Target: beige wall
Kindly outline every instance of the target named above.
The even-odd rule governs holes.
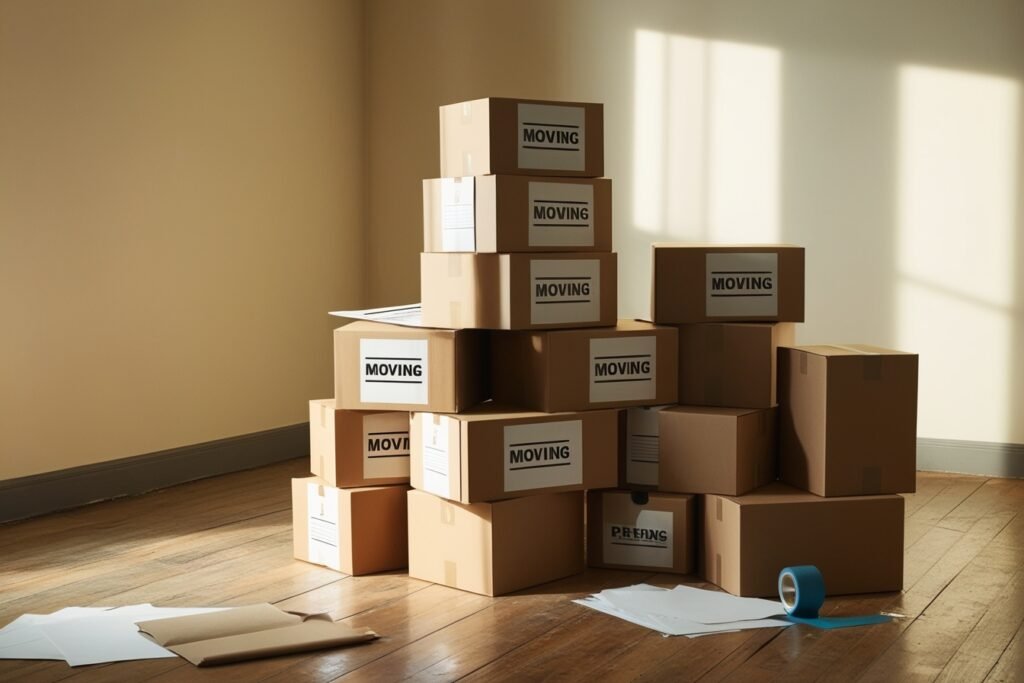
[[[299,423],[307,418],[307,399],[331,395],[331,309],[363,303],[363,14],[359,0],[90,0],[0,0],[0,480]]]

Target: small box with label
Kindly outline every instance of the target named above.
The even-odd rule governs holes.
[[[652,295],[651,320],[657,323],[690,323],[744,321],[802,322],[804,318],[804,248],[790,245],[732,245],[655,243],[652,247]]]
[[[617,454],[619,415],[617,409],[574,413],[541,413],[503,412],[500,408],[488,407],[473,412],[454,415],[414,412],[411,422],[411,453],[410,474],[413,487],[448,499],[466,503],[483,502],[547,492],[614,487],[617,481]]]
[[[777,351],[780,346],[792,344],[795,336],[795,325],[791,323],[710,323],[680,325],[678,329],[679,337],[679,379],[678,402],[683,405],[755,408],[769,408],[776,404],[776,383]]]
[[[694,495],[639,491],[607,490],[587,492],[587,544],[588,566],[687,574],[692,573],[695,565],[695,548]]]
[[[864,345],[819,345],[779,349],[780,477],[783,481],[822,496],[833,496],[914,492],[916,485],[916,448],[918,355]]]
[[[457,177],[493,174],[598,177],[604,174],[603,105],[594,103],[558,102],[501,98],[485,98],[440,107],[440,176]]]
[[[471,328],[502,330],[608,326],[614,325],[617,302],[617,262],[615,253],[478,254],[474,253],[422,253],[420,270],[423,324],[433,327],[459,329]]]
[[[409,414],[405,412],[379,411],[360,411],[337,409],[334,399],[310,400],[310,440],[311,472],[331,485],[344,488],[409,483]]]
[[[622,487],[647,489],[657,487],[659,482],[660,440],[658,414],[668,406],[661,406],[649,406],[631,407],[624,411],[625,423],[622,429],[624,438],[620,439],[620,479]]]
[[[660,453],[658,490],[703,494],[741,495],[776,480],[776,409],[721,408],[692,406],[676,406],[660,411],[658,415],[660,443]]]
[[[494,334],[491,339],[494,360],[491,369],[494,400],[524,408],[548,412],[676,403],[677,397],[678,368],[677,364],[678,332],[674,327],[659,326],[639,321],[619,320],[615,328],[581,329]]]
[[[382,486],[342,489],[331,486],[318,477],[292,478],[293,550],[295,558],[353,575],[367,574],[403,568],[407,565],[407,486]]]
[[[422,491],[412,490],[408,492],[409,538],[409,576],[415,578],[489,596],[497,596],[576,574],[584,569],[583,546],[584,529],[583,493],[579,491],[545,494],[515,498],[491,503],[459,504]]]
[[[488,175],[423,180],[424,252],[475,252],[479,253],[546,252],[610,252],[612,248],[611,205],[611,179],[545,178],[508,175]]]
[[[357,321],[336,329],[334,335],[335,402],[338,408],[350,410],[378,410],[397,411],[428,410],[442,412],[458,412],[481,403],[489,398],[488,361],[488,341],[485,333],[468,330],[430,329],[364,321]]]

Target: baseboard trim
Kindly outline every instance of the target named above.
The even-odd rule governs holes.
[[[0,523],[8,522],[124,496],[136,495],[190,481],[258,467],[299,457],[309,457],[309,435],[308,422],[260,432],[42,474],[0,481]]]
[[[961,473],[1010,478],[1024,478],[1024,445],[989,442],[981,442],[941,439],[919,438],[917,452],[917,466],[919,470]]]

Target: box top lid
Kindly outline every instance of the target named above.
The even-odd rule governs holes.
[[[442,108],[447,107],[453,107],[470,104],[488,102],[508,102],[547,105],[562,106],[566,105],[573,106],[603,106],[603,103],[567,101],[556,101],[520,98],[498,97],[486,97],[473,100],[451,103],[442,106]]]
[[[878,356],[882,355],[893,356],[913,356],[917,354],[863,344],[835,344],[823,345],[806,345],[786,347],[799,351],[826,357],[847,356]]]
[[[731,251],[753,249],[763,249],[767,250],[778,249],[797,249],[804,250],[802,246],[785,243],[725,243],[703,242],[653,242],[651,248],[658,249],[716,249],[726,251]]]
[[[896,494],[864,495],[854,496],[822,497],[779,482],[775,482],[762,487],[742,496],[717,496],[731,501],[741,506],[751,506],[792,503],[806,503],[852,501],[887,500],[899,500],[900,496]]]
[[[729,417],[737,417],[758,412],[771,409],[746,408],[724,407],[698,406],[678,405],[666,408],[661,412],[666,413],[680,413],[706,415],[713,415]]]
[[[620,409],[613,408],[598,410],[589,410],[581,412],[564,412],[548,413],[536,411],[524,411],[505,405],[486,403],[469,411],[456,414],[443,414],[446,417],[466,423],[506,420],[537,420],[551,418],[552,422],[558,419],[580,418],[583,414],[599,416],[607,414],[606,419],[614,419],[613,413],[617,413]]]

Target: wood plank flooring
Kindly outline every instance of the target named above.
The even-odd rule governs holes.
[[[0,626],[25,612],[47,612],[71,605],[239,605],[264,601],[300,611],[328,611],[354,625],[371,627],[384,637],[366,646],[265,660],[211,669],[196,669],[182,659],[167,659],[70,668],[62,662],[0,661],[0,681],[289,681],[520,681],[524,680],[693,681],[1024,681],[1024,481],[920,472],[917,493],[906,496],[905,590],[901,593],[829,599],[825,611],[842,615],[883,610],[906,615],[886,625],[824,632],[805,626],[724,634],[696,639],[669,638],[573,604],[570,599],[606,588],[644,581],[666,586],[682,582],[706,587],[694,577],[592,569],[583,574],[509,596],[492,599],[412,579],[399,572],[353,578],[291,559],[289,477],[306,475],[307,461],[301,459],[247,472],[233,474],[0,527]]]

